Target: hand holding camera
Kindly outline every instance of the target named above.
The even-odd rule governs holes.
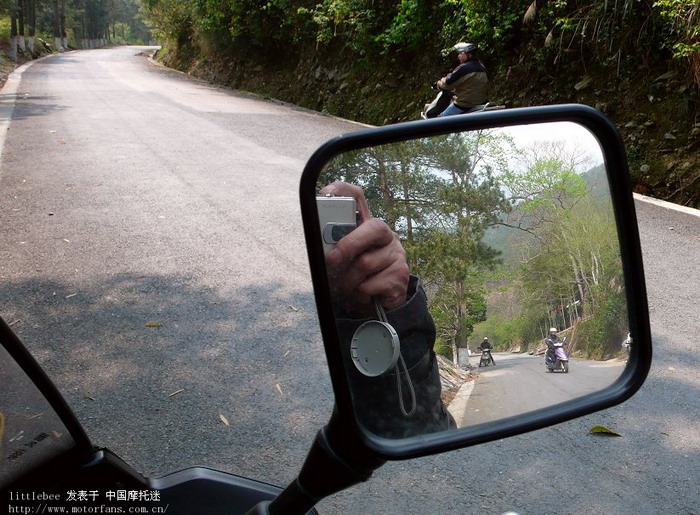
[[[324,241],[330,241],[326,256],[329,278],[333,295],[343,306],[345,310],[356,316],[371,316],[374,312],[372,297],[376,297],[386,310],[396,309],[405,303],[409,278],[409,270],[406,261],[406,255],[398,237],[384,221],[372,217],[362,188],[343,182],[335,182],[322,189],[320,193],[325,196],[352,198],[355,202],[357,228],[347,232],[347,227],[351,222],[347,213],[342,220],[332,220],[333,216],[321,202],[322,197],[319,197],[319,217],[322,223],[322,233],[332,236]],[[340,238],[333,239],[333,232]]]

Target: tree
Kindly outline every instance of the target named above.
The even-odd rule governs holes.
[[[449,347],[453,361],[457,363],[457,348],[465,347],[475,323],[485,318],[486,307],[484,282],[486,275],[498,262],[498,254],[482,241],[486,228],[497,223],[501,216],[509,207],[494,171],[502,173],[507,164],[507,150],[511,142],[504,136],[496,136],[488,132],[468,132],[374,147],[341,155],[331,162],[320,179],[321,186],[336,180],[351,182],[362,187],[374,215],[383,218],[400,237],[406,250],[412,272],[421,277],[430,299],[430,309],[437,326],[439,342]]]
[[[521,240],[521,257],[518,267],[521,302],[523,306],[539,306],[539,319],[543,327],[553,326],[563,328],[572,326],[576,320],[591,316],[599,318],[607,306],[619,306],[619,302],[610,303],[610,299],[620,297],[623,282],[620,252],[609,193],[600,186],[593,184],[606,173],[601,167],[592,169],[585,178],[583,172],[591,162],[576,152],[568,151],[564,145],[550,143],[536,146],[522,152],[524,167],[510,172],[505,179],[514,207],[508,219],[510,225],[521,229],[530,236]],[[609,334],[617,334],[620,328],[608,327]]]

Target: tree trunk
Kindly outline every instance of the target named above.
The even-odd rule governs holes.
[[[18,45],[19,49],[22,53],[26,53],[25,34],[25,0],[18,0],[17,16],[18,18]]]
[[[66,26],[66,0],[61,0],[60,15],[60,24],[61,46],[63,50],[68,49],[68,40]]]
[[[53,16],[53,30],[54,44],[56,51],[62,51],[61,44],[60,12],[58,0],[52,0]]]
[[[17,18],[17,5],[15,0],[11,1],[10,12],[11,29],[10,34],[10,48],[8,54],[9,58],[14,62],[17,62],[18,58],[18,50],[17,45],[18,41]]]
[[[455,290],[457,293],[458,302],[457,303],[457,333],[455,338],[452,343],[452,347],[453,363],[458,366],[459,362],[459,356],[458,349],[467,347],[467,338],[468,336],[464,327],[464,321],[467,316],[467,308],[461,300],[464,294],[464,284],[458,281],[455,285]]]
[[[407,240],[411,242],[413,241],[413,222],[412,217],[410,213],[410,188],[408,184],[408,174],[404,171],[402,174],[402,181],[403,193],[405,208],[407,238]]]
[[[36,18],[36,0],[25,0],[25,2],[27,13],[27,20],[29,27],[28,48],[29,52],[33,55],[35,51]]]

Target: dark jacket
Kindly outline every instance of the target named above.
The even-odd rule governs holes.
[[[436,357],[433,349],[436,333],[434,324],[427,307],[427,298],[416,276],[411,276],[406,304],[385,314],[399,336],[401,353],[406,364],[416,397],[416,413],[407,417],[401,410],[395,368],[378,377],[367,377],[358,371],[350,356],[350,346],[355,330],[369,319],[338,318],[337,322],[345,365],[350,378],[354,405],[358,420],[370,431],[385,438],[401,438],[449,429],[455,426],[454,421],[441,400],[441,386]],[[405,373],[399,365],[405,409],[410,410],[412,403]]]
[[[488,77],[485,68],[475,57],[464,63],[459,65],[450,73],[437,82],[439,88],[453,91],[455,95],[453,99],[454,104],[461,108],[468,109],[478,105],[486,103],[488,98]]]
[[[545,344],[547,345],[548,349],[553,349],[556,343],[562,343],[564,342],[557,336],[553,338],[550,334],[545,340]]]

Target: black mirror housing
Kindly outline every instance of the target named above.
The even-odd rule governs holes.
[[[392,460],[405,459],[457,449],[546,427],[621,403],[633,395],[643,384],[651,363],[651,341],[648,310],[640,243],[625,150],[618,131],[606,117],[594,109],[583,105],[561,105],[496,111],[405,123],[352,133],[332,139],[317,150],[307,162],[300,184],[300,200],[309,261],[324,345],[336,400],[336,417],[352,428],[365,447],[379,458]],[[318,212],[315,199],[318,193],[318,179],[329,161],[346,152],[393,143],[467,131],[477,131],[526,125],[536,129],[538,125],[553,122],[572,122],[586,128],[599,143],[605,166],[619,243],[630,336],[633,343],[626,368],[612,384],[567,402],[457,430],[423,434],[400,439],[385,438],[367,430],[355,415],[348,371],[343,359],[326,267]]]

